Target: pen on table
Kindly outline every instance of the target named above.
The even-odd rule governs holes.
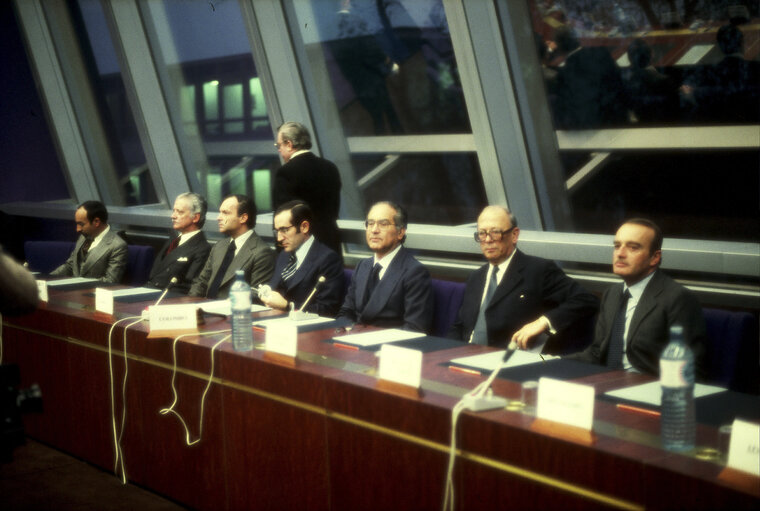
[[[354,346],[338,343],[339,342],[334,342],[333,345],[340,348],[354,350],[358,350],[360,349],[356,346]]]
[[[655,417],[660,417],[660,412],[655,410],[651,410],[623,404],[620,403],[616,405],[618,409]]]
[[[460,372],[462,373],[480,376],[483,374],[481,372],[476,370],[464,368],[452,365],[449,365],[449,370],[456,372]]]

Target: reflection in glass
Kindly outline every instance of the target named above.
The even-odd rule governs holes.
[[[150,173],[131,109],[127,100],[125,88],[115,51],[100,2],[93,0],[79,0],[78,4],[70,4],[73,18],[81,17],[84,33],[78,32],[83,55],[92,59],[92,67],[97,72],[91,74],[94,93],[99,96],[98,101],[100,105],[100,119],[110,146],[110,155],[116,175],[105,178],[119,182],[115,188],[122,196],[114,199],[118,205],[138,205],[158,202]],[[96,173],[110,172],[105,168],[95,168]]]
[[[397,134],[442,133],[462,133],[471,132],[447,24],[441,0],[409,0],[387,1],[365,0],[311,0],[310,4],[318,26],[318,35],[304,28],[302,36],[307,45],[320,44],[332,91],[319,92],[334,98],[346,136]],[[296,12],[306,17],[303,3],[295,2]]]
[[[192,148],[194,171],[212,210],[218,206],[224,196],[233,193],[243,193],[254,197],[259,211],[271,209],[269,185],[271,169],[277,167],[276,153],[270,144],[258,146],[265,149],[265,154],[255,154],[257,144],[251,144],[252,154],[240,154],[239,146],[231,142],[272,140],[272,134],[267,109],[238,2],[189,2],[181,0],[162,0],[146,4],[157,37],[152,42],[160,60],[165,66],[169,104],[175,111],[175,117],[181,119],[183,131],[177,135],[185,138],[186,146]]]

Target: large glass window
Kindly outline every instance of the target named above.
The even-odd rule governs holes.
[[[85,122],[88,140],[93,144],[105,143],[109,149],[108,156],[96,155],[100,148],[90,145],[90,157],[104,197],[115,205],[138,205],[158,202],[154,186],[132,112],[127,97],[119,63],[101,4],[98,0],[79,0],[77,4],[70,4],[73,24],[77,29],[83,61],[87,67],[97,114],[90,116],[86,112],[86,103],[80,103],[80,115],[90,120]],[[84,84],[71,84],[80,91]]]
[[[576,232],[610,233],[626,216],[648,216],[662,224],[667,236],[757,242],[760,231],[758,185],[760,134],[760,28],[760,9],[757,2],[725,1],[701,2],[619,0],[610,5],[579,0],[528,0],[545,89],[548,111],[556,131]],[[523,59],[523,69],[534,64]]]
[[[168,103],[178,124],[186,153],[185,160],[199,182],[200,190],[208,199],[210,207],[216,208],[224,196],[233,193],[252,195],[260,211],[271,210],[270,187],[270,173],[280,165],[272,143],[272,131],[261,85],[238,2],[189,2],[182,0],[145,1],[145,10],[152,25],[152,44],[164,67],[159,73],[165,81]]]

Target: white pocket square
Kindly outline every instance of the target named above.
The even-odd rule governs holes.
[[[187,262],[188,260],[188,258],[186,257],[181,257],[177,259],[177,262]]]

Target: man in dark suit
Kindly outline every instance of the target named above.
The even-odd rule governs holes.
[[[705,361],[706,329],[701,307],[693,294],[659,270],[661,261],[662,233],[657,225],[647,219],[631,219],[622,225],[615,235],[613,257],[613,272],[622,278],[623,283],[612,286],[604,292],[593,343],[586,349],[567,358],[598,364],[605,364],[614,369],[620,368],[659,375],[659,356],[669,341],[669,328],[673,325],[681,325],[684,330],[684,339],[694,352],[697,377],[705,376]]]
[[[246,282],[253,288],[268,281],[272,275],[274,264],[274,252],[254,233],[257,211],[254,201],[243,195],[230,195],[221,203],[218,219],[219,231],[229,237],[217,242],[211,250],[203,268],[192,284],[189,295],[211,298],[227,298],[237,270],[244,270]]]
[[[173,229],[179,234],[166,242],[159,252],[151,270],[147,286],[164,289],[170,286],[172,290],[184,294],[188,293],[194,278],[199,274],[205,263],[211,248],[204,234],[201,230],[205,222],[207,207],[206,199],[199,194],[187,192],[178,196],[175,201],[171,217]],[[176,283],[170,284],[173,278],[177,279]]]
[[[71,255],[63,264],[51,272],[51,276],[59,276],[95,278],[103,282],[114,283],[120,283],[126,269],[128,257],[127,243],[111,229],[108,223],[108,213],[104,205],[98,201],[86,201],[79,206],[75,213],[76,231],[81,234]]]
[[[463,302],[456,320],[449,334],[453,338],[472,343],[503,346],[514,340],[521,349],[530,348],[537,337],[544,333],[555,334],[594,314],[598,306],[598,300],[559,269],[552,261],[524,254],[516,248],[519,235],[516,219],[507,209],[499,206],[487,206],[478,218],[475,236],[488,263],[474,272],[467,281]]]
[[[273,226],[278,243],[283,249],[276,260],[274,272],[270,281],[271,293],[260,297],[264,304],[275,309],[287,310],[291,307],[329,317],[335,317],[342,302],[344,286],[343,264],[339,255],[314,238],[312,231],[314,221],[313,214],[308,205],[300,201],[289,201],[280,206],[274,213]],[[316,288],[305,310],[302,305]],[[324,278],[324,282],[318,283],[320,278]]]
[[[407,217],[403,208],[391,202],[377,202],[370,210],[365,221],[367,243],[374,256],[363,260],[356,267],[343,304],[337,318],[350,322],[390,328],[396,327],[424,332],[431,331],[433,312],[433,297],[431,277],[427,269],[406,250],[402,244],[406,237]]]
[[[332,162],[318,157],[309,150],[312,146],[310,134],[304,126],[295,122],[286,122],[279,128],[276,145],[285,164],[276,171],[273,186],[272,197],[273,207],[277,208],[285,202],[296,199],[307,203],[312,209],[315,218],[314,235],[317,239],[337,253],[342,254],[339,231],[337,226],[340,204],[341,179],[337,168]]]

